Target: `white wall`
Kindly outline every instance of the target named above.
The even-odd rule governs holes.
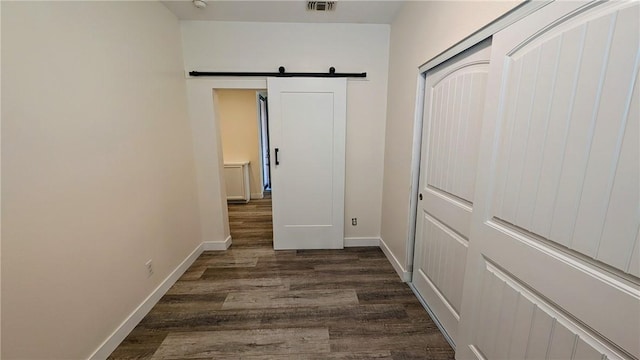
[[[276,71],[280,65],[292,72],[325,72],[333,65],[338,72],[368,72],[368,80],[352,80],[348,82],[345,212],[345,237],[379,237],[381,206],[389,40],[389,25],[337,24],[254,23],[228,22],[182,21],[182,28],[185,70],[212,71]],[[193,109],[191,115],[193,123],[202,128],[215,128],[203,123],[211,120],[204,95],[198,95],[192,91],[207,92],[206,84],[214,82],[200,79],[189,79],[188,83]],[[198,173],[219,177],[219,169],[211,164],[204,154],[197,155]],[[216,134],[207,133],[208,141],[198,142],[197,149],[214,149]],[[217,238],[223,236],[212,226],[203,223],[203,232]],[[203,180],[200,182],[210,189],[202,189],[201,193],[214,193],[215,184]],[[213,214],[219,214],[223,211],[217,208],[208,210],[211,215],[203,215],[203,221],[212,221]],[[352,217],[358,217],[358,226],[354,227],[349,224]],[[216,197],[210,197],[209,203],[220,203]]]
[[[196,167],[196,176],[198,195],[201,240],[204,242],[223,243],[230,238],[230,234],[224,177],[219,175],[223,172],[223,161],[222,146],[220,136],[219,125],[215,118],[214,106],[216,98],[212,89],[211,81],[203,79],[187,81],[188,106],[193,142],[193,150]]]
[[[405,3],[396,16],[391,26],[391,41],[389,67],[388,109],[385,136],[385,151],[381,235],[384,242],[403,270],[407,271],[411,260],[407,258],[407,251],[409,224],[412,146],[416,94],[419,66],[464,38],[515,7],[519,2],[513,1],[410,1]]]
[[[2,8],[2,327],[2,359],[86,359],[116,328],[200,243],[195,175],[178,21],[163,5],[155,2],[1,2]],[[155,274],[148,278],[144,263],[153,258]]]

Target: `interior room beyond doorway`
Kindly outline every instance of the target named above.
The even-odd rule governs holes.
[[[268,153],[268,139],[266,105],[266,91],[243,89],[216,89],[214,95],[222,147],[224,166],[224,172],[227,194],[227,200],[247,202],[251,199],[262,199],[269,190]]]

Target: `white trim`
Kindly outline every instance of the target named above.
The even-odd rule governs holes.
[[[380,247],[383,252],[393,267],[396,271],[403,282],[410,282],[412,277],[412,273],[406,270],[398,260],[393,254],[382,238],[380,238]]]
[[[250,78],[242,77],[227,77],[223,78],[217,77],[192,77],[188,75],[188,71],[185,71],[185,78],[189,81],[195,81],[206,82],[210,85],[212,89],[231,89],[266,90],[267,86],[266,77],[255,77]]]
[[[380,247],[380,237],[344,237],[344,247]]]
[[[260,98],[262,90],[255,90],[256,104],[256,108],[257,134],[257,141],[259,149],[259,159],[258,163],[259,167],[259,174],[260,193],[251,193],[250,198],[253,199],[263,199],[262,189],[264,188],[264,158],[263,153],[262,130],[262,124],[260,116],[261,109],[260,108]]]
[[[466,50],[488,38],[512,24],[539,9],[551,3],[551,1],[526,1],[521,4],[477,31],[460,41],[428,61],[419,67],[419,72],[422,73],[442,63],[456,55]]]
[[[419,73],[417,80],[416,106],[414,112],[414,128],[412,150],[411,177],[409,207],[408,236],[406,252],[407,260],[407,266],[411,272],[413,270],[415,243],[416,225],[418,201],[418,196],[420,189],[419,179],[420,180],[422,139],[424,120],[424,105],[426,82],[426,73]]]
[[[203,251],[222,251],[226,250],[230,247],[232,243],[232,239],[230,235],[223,241],[206,241],[202,243]]]
[[[251,193],[250,195],[250,199],[263,199],[264,197],[264,196],[263,192],[259,192],[261,193]]]
[[[156,288],[117,328],[92,354],[88,359],[106,359],[146,315],[161,298],[195,261],[203,251],[203,244],[199,244],[177,267],[174,271],[169,274]]]
[[[238,162],[224,162],[224,165],[234,167],[240,167],[251,164],[250,163],[250,161],[242,161]]]

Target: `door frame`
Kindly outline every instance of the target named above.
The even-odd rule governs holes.
[[[264,197],[265,187],[265,170],[267,171],[269,188],[270,192],[271,179],[270,172],[270,163],[267,165],[265,161],[265,156],[264,152],[265,148],[265,138],[267,139],[266,144],[267,157],[269,157],[269,146],[268,115],[267,96],[268,98],[267,90],[256,90],[257,116],[258,126],[259,132],[258,137],[260,149],[260,164],[261,186],[262,199]],[[261,101],[264,101],[265,106],[264,113],[261,108]],[[265,124],[262,123],[262,116],[265,116]]]
[[[229,78],[195,78],[185,75],[187,92],[187,102],[195,162],[196,184],[198,191],[198,204],[200,212],[200,227],[203,250],[227,250],[232,242],[230,233],[224,176],[224,162],[222,158],[222,147],[219,120],[216,115],[217,110],[214,103],[214,90],[226,89],[267,90],[266,77],[227,79]]]
[[[233,78],[220,77],[216,78],[206,78],[192,77],[185,73],[187,96],[186,100],[193,144],[193,150],[195,162],[196,184],[198,192],[198,202],[200,221],[201,240],[203,244],[203,250],[226,250],[232,245],[232,239],[230,233],[225,184],[223,171],[224,167],[220,129],[213,98],[214,91],[221,89],[241,89],[261,91],[267,91],[267,77]],[[354,79],[347,78],[347,84]]]
[[[260,186],[261,184],[259,193],[250,193],[250,198],[253,199],[255,194],[259,200],[264,197],[264,176],[263,174],[264,162],[262,150],[262,125],[260,116],[261,112],[260,105],[260,93],[263,92],[266,94],[266,90],[255,90],[256,106],[256,119],[258,132],[257,136],[257,140],[260,153],[259,160],[259,168]],[[254,90],[252,89],[245,89],[248,90]]]
[[[416,224],[418,209],[419,182],[422,144],[422,133],[424,122],[423,116],[424,112],[424,102],[426,87],[426,73],[430,70],[487,39],[506,27],[551,3],[551,1],[526,1],[500,17],[460,41],[421,65],[418,69],[414,115],[410,186],[409,201],[408,236],[406,242],[406,263],[402,264],[408,273],[404,279],[416,296],[446,339],[455,351],[455,345],[435,316],[429,306],[419,294],[413,284],[413,262],[415,247]]]

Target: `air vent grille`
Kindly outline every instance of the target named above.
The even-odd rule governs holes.
[[[307,10],[312,11],[331,11],[335,10],[336,2],[334,1],[308,1],[307,4]]]

